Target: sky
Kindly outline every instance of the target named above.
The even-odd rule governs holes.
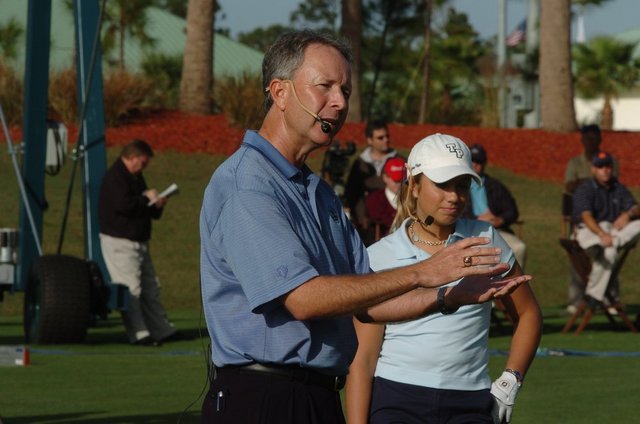
[[[230,29],[233,38],[240,32],[248,32],[258,27],[266,27],[276,23],[288,24],[290,15],[297,7],[301,0],[217,0],[226,16],[224,20],[220,21],[219,25]],[[612,0],[603,6],[586,9],[585,18],[585,30],[587,40],[597,35],[609,35],[640,27],[640,8],[637,0]],[[496,35],[498,26],[498,0],[450,0],[451,4],[460,11],[467,13],[470,21],[483,39]],[[513,30],[526,15],[528,8],[528,0],[507,0],[507,34]]]

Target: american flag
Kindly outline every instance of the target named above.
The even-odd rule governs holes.
[[[506,45],[510,47],[514,47],[518,45],[524,41],[526,36],[526,17],[520,23],[506,38]]]

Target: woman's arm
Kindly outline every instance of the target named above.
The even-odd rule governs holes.
[[[347,422],[350,424],[368,424],[368,419],[374,373],[380,352],[384,334],[384,325],[378,324],[365,324],[354,318],[354,323],[357,334],[359,346],[355,357],[350,367],[345,389],[346,391],[346,408]]]
[[[540,341],[542,328],[542,315],[538,303],[532,290],[528,283],[524,283],[509,296],[507,296],[502,299],[509,315],[513,321],[514,329],[509,356],[506,364],[506,368],[519,371],[524,377],[531,363],[535,356]],[[510,271],[510,276],[521,275],[522,272],[518,264]]]
[[[492,414],[494,422],[510,422],[516,397],[525,375],[535,355],[541,336],[542,321],[540,309],[533,293],[528,283],[524,283],[509,296],[507,296],[502,300],[513,322],[514,330],[510,350],[505,369],[497,380],[491,385],[491,393],[495,399]],[[509,274],[517,275],[522,273],[520,266],[516,263]]]

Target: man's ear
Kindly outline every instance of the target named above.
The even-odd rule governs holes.
[[[269,84],[268,88],[270,93],[273,100],[273,104],[281,110],[285,110],[286,101],[288,97],[289,91],[289,85],[288,81],[284,80],[277,79],[273,79]]]

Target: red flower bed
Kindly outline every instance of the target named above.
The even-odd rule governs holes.
[[[482,128],[472,127],[456,127],[440,125],[408,125],[394,124],[389,126],[393,146],[410,149],[416,142],[433,133],[441,133],[457,136],[469,145],[479,143],[485,147],[491,164],[511,170],[519,174],[558,182],[562,182],[567,161],[572,157],[582,152],[579,132],[569,133],[556,133],[539,130]],[[621,179],[627,185],[640,186],[640,132],[615,132],[603,132],[602,149],[610,152],[619,160]],[[341,140],[353,140],[360,144],[364,143],[364,124],[354,124],[346,123],[337,137]]]
[[[504,130],[491,128],[457,127],[437,125],[409,125],[393,124],[389,126],[394,147],[408,148],[427,135],[439,132],[457,136],[468,144],[481,143],[487,150],[491,164],[509,169],[519,174],[560,182],[563,180],[564,169],[569,158],[581,152],[580,133],[554,133],[537,130],[514,129]],[[166,149],[189,153],[194,152],[229,155],[237,148],[241,140],[243,131],[229,126],[224,115],[200,116],[171,111],[137,119],[126,126],[106,129],[107,146],[121,145],[135,138],[146,139],[157,151]],[[620,162],[622,181],[630,186],[640,186],[640,132],[604,132],[602,148],[613,154]],[[364,143],[364,123],[347,123],[336,137],[342,141],[354,140],[361,147]],[[77,140],[77,126],[69,125],[69,141]],[[11,133],[14,140],[21,140],[20,130],[14,128]]]
[[[135,138],[141,138],[146,140],[156,149],[161,150],[165,149],[188,153],[194,152],[227,155],[236,150],[240,143],[243,131],[229,126],[226,119],[223,115],[210,115],[206,116],[194,115],[174,111],[172,112],[163,112],[152,116],[139,119],[126,126],[114,128],[108,128],[106,132],[107,146],[122,145]]]

